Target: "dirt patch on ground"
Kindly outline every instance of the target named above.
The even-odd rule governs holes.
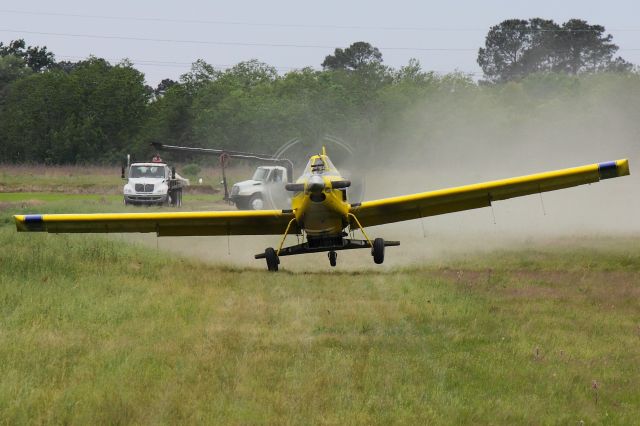
[[[0,211],[14,209],[17,207],[24,208],[35,206],[39,206],[45,204],[45,202],[40,200],[25,200],[18,202],[0,202]]]
[[[466,288],[474,288],[480,291],[488,292],[509,298],[536,299],[557,299],[584,295],[613,306],[622,303],[638,303],[640,299],[640,273],[636,271],[536,271],[524,270],[504,271],[455,269],[447,268],[433,272],[435,275]]]
[[[190,185],[185,188],[185,192],[187,193],[194,194],[217,194],[221,192],[220,188],[216,188],[211,185]]]
[[[55,193],[74,194],[89,194],[110,195],[119,194],[123,191],[121,187],[90,185],[82,186],[60,185],[39,185],[22,184],[18,185],[0,185],[0,193],[12,192],[10,193],[30,192]]]

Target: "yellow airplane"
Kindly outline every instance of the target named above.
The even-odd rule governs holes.
[[[399,241],[386,241],[381,238],[370,239],[365,230],[366,227],[490,206],[496,201],[597,182],[605,179],[629,175],[629,165],[626,159],[600,163],[513,178],[351,204],[347,201],[347,192],[350,182],[342,177],[323,149],[322,153],[311,157],[299,179],[286,185],[287,190],[293,192],[290,210],[145,213],[84,214],[35,214],[14,216],[18,232],[87,233],[154,232],[159,236],[283,235],[278,248],[268,248],[262,253],[255,255],[256,259],[266,259],[268,271],[277,271],[282,256],[321,252],[327,252],[331,266],[336,266],[337,250],[369,248],[376,264],[384,263],[385,247],[399,245]],[[283,247],[287,234],[306,234],[306,242],[288,247]],[[359,230],[363,233],[364,240],[350,239],[348,231]]]

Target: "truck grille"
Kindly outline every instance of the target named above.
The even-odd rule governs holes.
[[[138,192],[153,192],[154,188],[154,184],[135,184],[135,191]]]

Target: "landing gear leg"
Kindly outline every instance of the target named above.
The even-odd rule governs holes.
[[[268,270],[274,272],[278,271],[279,258],[278,257],[275,250],[271,247],[270,247],[265,250],[265,256],[268,268]]]
[[[337,253],[334,251],[330,251],[329,253],[328,251],[328,257],[330,262],[330,266],[335,267],[337,263]]]

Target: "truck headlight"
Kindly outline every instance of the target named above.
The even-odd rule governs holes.
[[[166,185],[156,185],[154,192],[155,193],[159,193],[163,194],[167,193],[168,189],[168,186]]]
[[[130,186],[129,185],[125,185],[124,188],[124,194],[130,194],[134,193],[134,192]]]

